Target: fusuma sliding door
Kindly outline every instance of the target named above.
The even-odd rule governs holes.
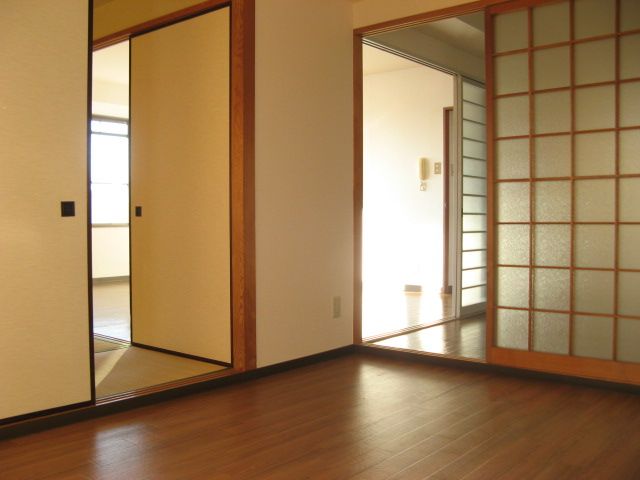
[[[489,175],[493,198],[490,216],[496,234],[491,257],[496,272],[492,279],[493,342],[489,354],[490,362],[575,375],[640,384],[640,170],[640,3],[636,0],[571,0],[556,2],[529,1],[491,7],[488,18],[489,91],[494,114],[489,123],[493,165]]]
[[[0,287],[0,420],[46,410],[90,402],[92,398],[90,364],[87,235],[87,179],[89,4],[88,0],[3,0],[0,4],[0,265],[2,276]]]
[[[132,338],[135,344],[226,363],[231,363],[229,144],[229,8],[223,8],[135,37],[131,41],[131,224]]]

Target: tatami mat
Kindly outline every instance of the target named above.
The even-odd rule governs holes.
[[[95,368],[96,396],[100,398],[133,390],[223,370],[225,367],[149,350],[133,347],[127,347],[95,354]]]

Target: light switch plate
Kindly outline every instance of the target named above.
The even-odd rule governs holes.
[[[442,172],[442,166],[441,162],[437,162],[435,163],[434,164],[434,174],[441,174]]]

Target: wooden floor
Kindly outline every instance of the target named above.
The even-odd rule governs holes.
[[[628,393],[437,366],[408,361],[356,354],[322,363],[172,401],[11,440],[0,443],[0,476],[3,480],[76,479],[209,479],[213,480],[274,479],[290,480],[309,479],[463,479],[467,480],[506,479],[599,479],[640,479],[640,397]]]
[[[417,293],[398,291],[365,289],[363,291],[362,310],[362,336],[366,339],[377,336],[384,335],[414,326],[435,324],[440,322],[444,319],[453,318],[454,314],[451,295],[442,294],[437,291]]]
[[[474,359],[472,360],[484,361],[486,356],[485,326],[486,322],[485,315],[465,319],[449,321],[443,324],[430,327],[406,334],[396,336],[372,343],[374,345],[421,352],[432,353],[448,357]]]

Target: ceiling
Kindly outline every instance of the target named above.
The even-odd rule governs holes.
[[[412,27],[417,31],[423,34],[445,42],[459,49],[478,56],[484,56],[484,21],[483,12],[428,23]]]

